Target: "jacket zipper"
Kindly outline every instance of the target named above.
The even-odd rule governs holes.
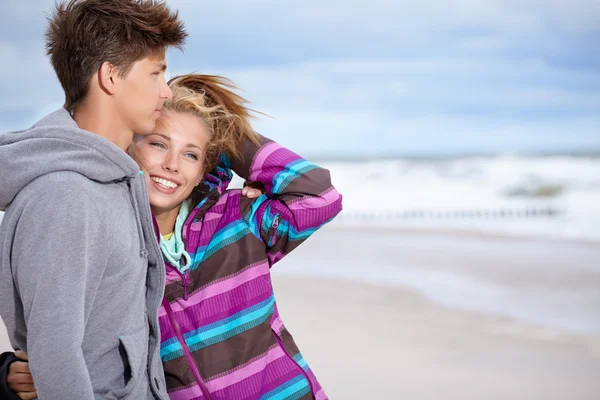
[[[274,336],[279,345],[283,350],[285,354],[301,371],[305,378],[309,384],[310,389],[312,397],[315,398],[315,394],[312,383],[308,375],[304,369],[298,364],[288,352],[283,343],[281,339],[275,331],[275,330],[271,329]]]
[[[183,279],[184,297],[184,301],[187,301],[188,299],[188,295],[187,288],[190,282],[189,275],[189,270],[187,270],[183,275]]]
[[[182,280],[182,284],[184,291],[184,298],[183,296],[184,301],[187,301],[189,296],[188,295],[187,288],[190,282],[189,272],[189,268],[185,273],[182,273],[176,268],[172,266],[168,263],[166,263],[166,265],[169,269],[173,270],[179,274],[181,276]]]
[[[200,388],[206,400],[213,400],[200,374],[196,364],[182,334],[178,323],[175,318],[173,312],[167,299],[164,297],[162,302],[170,321],[174,328],[178,339],[181,345],[187,361],[196,382]]]
[[[272,224],[273,232],[271,242],[271,247],[275,245],[277,236],[277,229],[279,225],[279,221],[281,217],[279,215],[275,217],[273,222]]]

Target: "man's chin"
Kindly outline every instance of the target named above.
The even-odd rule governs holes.
[[[135,134],[144,136],[153,133],[156,125],[156,119],[154,119],[149,121],[141,126],[136,130]]]

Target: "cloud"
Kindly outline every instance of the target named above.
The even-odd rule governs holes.
[[[272,0],[203,2],[171,0],[167,3],[179,10],[191,34],[185,53],[169,52],[170,73],[204,72],[222,74],[236,81],[255,108],[276,117],[256,122],[261,130],[305,152],[377,153],[413,151],[512,150],[579,147],[600,149],[600,51],[600,3],[594,0],[557,1],[471,0],[447,2],[426,0],[418,2],[374,0],[368,2],[353,0],[305,1],[301,5]],[[5,96],[0,101],[0,129],[13,129],[29,123],[42,112],[60,106],[63,95],[43,51],[44,12],[50,10],[54,0],[12,2],[0,17],[1,49],[5,56],[0,71],[7,78],[0,86]]]

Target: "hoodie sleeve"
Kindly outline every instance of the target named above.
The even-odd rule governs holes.
[[[0,355],[0,398],[7,400],[19,400],[19,397],[13,392],[12,392],[8,386],[7,379],[9,368],[12,363],[19,360],[15,356],[13,352],[6,352],[1,354]]]
[[[242,161],[236,160],[232,161],[232,168],[238,175],[247,180],[260,183],[264,186],[266,193],[253,201],[243,197],[240,201],[242,214],[254,235],[265,243],[272,265],[299,245],[318,229],[331,220],[342,210],[342,197],[331,184],[329,171],[319,167],[269,139],[260,136],[260,145],[256,145],[247,139],[242,149]]]
[[[92,202],[86,194],[71,187],[66,183],[57,185],[29,200],[22,212],[15,233],[12,251],[13,276],[22,302],[24,316],[27,327],[27,351],[31,371],[39,398],[44,399],[95,399],[90,378],[83,355],[82,346],[86,322],[94,297],[97,286],[107,261],[101,258],[102,233],[100,216],[91,207]]]

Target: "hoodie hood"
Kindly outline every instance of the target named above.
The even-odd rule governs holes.
[[[79,173],[92,180],[103,183],[135,177],[139,171],[137,163],[117,146],[96,134],[80,129],[67,110],[60,109],[45,117],[28,130],[5,133],[0,135],[0,211],[4,211],[22,189],[32,181],[41,176],[58,171],[71,171]]]

